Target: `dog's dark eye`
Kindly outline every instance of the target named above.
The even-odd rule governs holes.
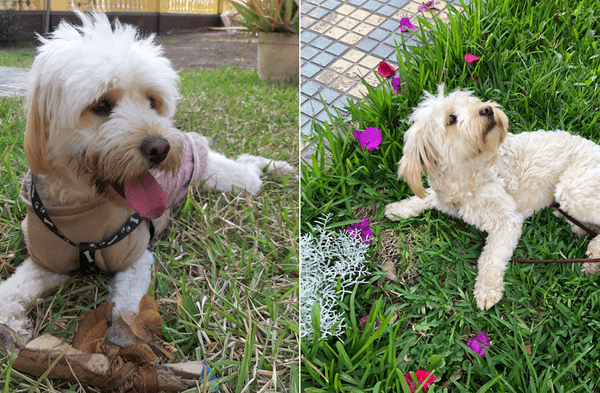
[[[150,97],[149,100],[151,109],[155,110],[156,108],[156,100],[154,98]]]
[[[102,100],[95,106],[91,109],[97,114],[103,116],[109,115],[112,111],[112,107],[108,101],[104,100]]]
[[[456,123],[457,119],[458,118],[454,115],[452,113],[449,117],[448,125],[452,125]]]

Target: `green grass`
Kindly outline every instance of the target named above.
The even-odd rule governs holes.
[[[421,20],[421,27],[414,33],[421,42],[420,47],[407,47],[403,41],[398,42],[397,76],[407,80],[408,91],[394,95],[386,82],[377,87],[368,87],[368,94],[361,102],[349,106],[350,119],[333,112],[327,125],[314,124],[316,149],[320,154],[302,168],[301,191],[302,231],[310,231],[320,215],[331,214],[331,223],[368,218],[376,235],[370,255],[372,275],[339,305],[346,314],[348,326],[340,341],[316,338],[301,341],[302,362],[301,387],[307,392],[408,392],[400,383],[405,373],[421,369],[432,371],[438,380],[427,392],[592,392],[600,390],[600,321],[600,274],[588,278],[580,272],[580,265],[530,265],[511,263],[505,275],[506,295],[491,311],[479,311],[472,294],[476,275],[476,263],[486,235],[467,225],[465,231],[441,212],[429,211],[409,220],[392,223],[383,216],[385,205],[413,195],[404,182],[397,179],[397,163],[401,159],[406,119],[426,90],[436,92],[438,84],[445,83],[447,90],[470,89],[480,98],[500,103],[508,116],[512,133],[544,129],[564,129],[600,143],[600,103],[598,42],[600,31],[600,3],[592,1],[544,1],[476,0],[462,13],[449,6],[450,27],[438,20]],[[588,240],[571,234],[569,225],[553,216],[546,208],[527,221],[514,257],[537,259],[585,257]],[[364,152],[352,136],[352,130],[375,126],[382,130],[382,145],[372,152]],[[491,339],[491,348],[483,359],[466,347],[468,339],[485,330]],[[385,281],[379,265],[393,260],[398,271],[396,281]],[[383,323],[376,332],[370,324],[361,332],[356,322],[365,314]],[[474,66],[463,61],[465,52],[482,57]],[[346,230],[343,224],[332,230]]]
[[[29,68],[33,62],[34,57],[35,53],[34,49],[29,48],[27,46],[23,48],[3,49],[0,50],[0,66],[6,67]]]
[[[298,333],[298,181],[293,174],[285,179],[266,178],[264,188],[257,196],[224,194],[199,189],[194,191],[176,214],[174,226],[153,245],[160,267],[156,272],[155,297],[159,304],[165,340],[176,347],[178,361],[206,360],[214,371],[220,392],[258,391],[262,389],[297,392],[299,354]],[[287,84],[264,83],[253,71],[223,68],[214,70],[183,71],[180,89],[183,97],[175,121],[182,130],[201,132],[210,139],[212,148],[233,157],[246,152],[268,156],[298,165],[298,87]],[[4,280],[27,255],[19,226],[24,214],[23,205],[17,201],[19,182],[27,167],[23,154],[22,143],[25,118],[21,99],[0,99],[0,158],[0,195],[2,206],[0,217],[1,248],[0,279]],[[47,294],[34,305],[29,316],[39,321],[39,330],[71,340],[82,313],[106,299],[106,277],[69,279],[59,290]],[[28,392],[37,379],[10,369],[8,358],[0,358],[0,386],[7,392]],[[38,391],[84,391],[77,383],[42,380]],[[92,387],[84,386],[86,392],[98,391]]]

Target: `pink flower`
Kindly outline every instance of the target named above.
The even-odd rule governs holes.
[[[464,57],[465,61],[470,64],[473,64],[480,59],[480,57],[467,53]]]
[[[407,31],[408,31],[408,29],[412,30],[416,30],[417,28],[411,23],[409,18],[407,17],[403,17],[400,21],[400,30],[404,32]]]
[[[474,338],[469,339],[467,345],[476,353],[480,356],[484,358],[485,352],[484,348],[490,348],[489,338],[485,332],[477,334]]]
[[[362,131],[358,130],[353,131],[353,135],[363,149],[367,149],[368,151],[372,151],[380,145],[381,141],[381,133],[379,129],[375,127],[369,127]]]
[[[390,65],[384,61],[381,61],[378,68],[378,74],[383,77],[386,78],[395,73],[395,69]]]
[[[400,77],[392,77],[390,83],[395,93],[398,94],[402,93]],[[405,80],[404,78],[402,83],[406,84],[406,79]]]
[[[360,235],[362,242],[368,244],[372,244],[372,238],[374,234],[370,227],[369,221],[365,218],[361,218],[361,221],[353,224],[348,228],[348,232],[352,237],[356,237]]]
[[[423,391],[427,391],[429,385],[433,384],[437,379],[430,374],[432,373],[422,370],[417,370],[415,373],[420,387],[423,382],[427,381],[423,386]],[[411,392],[414,392],[417,388],[414,383],[411,375],[408,372],[405,376],[405,379],[409,387]]]
[[[426,1],[428,2],[423,2],[418,8],[419,11],[424,12],[436,7],[439,3],[440,2],[434,1]]]

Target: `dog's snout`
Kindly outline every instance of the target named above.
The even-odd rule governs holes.
[[[166,159],[170,150],[170,145],[168,141],[164,138],[160,137],[151,137],[143,140],[140,149],[143,157],[156,166]]]
[[[492,117],[495,115],[491,106],[485,106],[479,109],[479,115],[481,116],[488,117]]]

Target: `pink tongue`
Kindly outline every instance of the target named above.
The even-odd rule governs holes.
[[[167,205],[167,199],[164,191],[153,176],[149,172],[135,179],[125,181],[124,186],[125,197],[130,206],[143,216],[150,219],[155,219],[159,217],[165,212]]]

